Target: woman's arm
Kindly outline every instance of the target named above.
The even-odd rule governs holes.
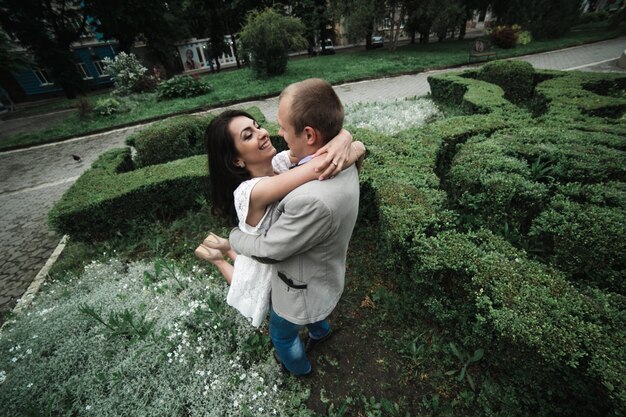
[[[278,175],[261,179],[253,188],[251,192],[249,208],[246,223],[250,225],[256,225],[262,218],[268,205],[283,198],[291,191],[303,184],[319,177],[319,170],[327,163],[321,158],[315,158],[309,162]],[[365,154],[365,147],[361,142],[357,141],[351,144],[346,163],[343,167],[345,169],[363,158]]]
[[[321,173],[318,178],[321,180],[332,177],[338,174],[347,166],[352,164],[348,162],[351,160],[351,154],[353,151],[351,146],[352,142],[352,134],[343,128],[338,135],[317,151],[314,155],[316,157],[326,154],[322,159],[324,163],[320,165],[317,171]]]

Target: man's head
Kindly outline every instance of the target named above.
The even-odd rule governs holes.
[[[292,84],[285,88],[281,94],[277,118],[280,126],[279,135],[283,136],[292,152],[298,157],[302,158],[312,153],[337,135],[343,126],[344,112],[341,102],[330,84],[324,80],[314,78]]]

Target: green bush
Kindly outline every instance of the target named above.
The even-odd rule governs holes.
[[[240,33],[240,37],[245,53],[251,54],[251,64],[258,77],[265,77],[282,74],[286,71],[289,51],[294,50],[302,50],[306,48],[307,42],[303,35],[305,27],[299,19],[282,15],[273,9],[268,8],[262,11],[253,11],[248,14],[245,24]]]
[[[110,150],[102,155],[72,186],[55,205],[49,214],[49,223],[53,229],[62,234],[68,234],[74,239],[81,241],[89,241],[102,239],[117,233],[123,233],[127,225],[131,222],[173,218],[198,204],[198,200],[208,189],[206,156],[197,156],[131,171],[132,162],[129,148]]]
[[[205,153],[204,139],[206,129],[213,117],[201,117],[184,115],[170,118],[153,124],[128,138],[126,142],[136,148],[137,153],[134,159],[137,167],[142,167],[158,164]]]
[[[503,49],[509,49],[514,47],[517,43],[518,35],[518,31],[513,28],[509,26],[498,26],[489,33],[489,37],[492,43],[496,46]]]
[[[145,77],[153,78],[146,74],[147,69],[142,65],[134,54],[128,54],[124,52],[119,52],[114,59],[107,57],[103,59],[106,73],[111,76],[115,86],[115,92],[122,95],[126,95],[135,92],[141,92],[146,85],[153,84]]]
[[[570,285],[561,273],[527,258],[525,254],[487,231],[465,234],[449,231],[416,240],[408,256],[414,267],[410,280],[400,279],[401,290],[418,295],[420,307],[470,346],[485,348],[488,353],[493,374],[479,382],[487,392],[493,391],[480,400],[484,415],[502,416],[553,415],[573,416],[580,415],[618,415],[626,397],[626,386],[619,375],[626,370],[626,365],[620,357],[624,351],[620,340],[625,334],[626,319],[620,307],[625,298],[594,292],[583,294]]]
[[[504,90],[506,98],[514,103],[518,104],[527,100],[533,95],[535,71],[531,64],[523,61],[504,60],[490,62],[483,65],[478,75],[479,79],[499,86]]]
[[[201,80],[197,80],[187,75],[177,75],[158,84],[157,89],[157,97],[161,100],[176,98],[188,98],[208,93],[213,88],[205,81]]]
[[[127,106],[119,99],[114,97],[105,97],[97,100],[94,106],[93,111],[97,114],[101,116],[107,116],[118,113],[124,112],[129,110]]]
[[[626,209],[574,202],[558,193],[548,208],[535,219],[529,234],[538,252],[551,263],[570,276],[574,280],[626,295],[626,284],[624,280],[626,273],[626,263],[623,255],[626,251]],[[622,189],[619,199],[624,200],[626,194]]]
[[[503,89],[496,85],[474,79],[478,74],[469,70],[466,74],[450,73],[433,76],[428,76],[432,96],[435,101],[443,103],[447,105],[460,107],[461,110],[469,114],[481,114],[494,113],[506,117],[519,111],[519,109],[504,98],[504,93]]]

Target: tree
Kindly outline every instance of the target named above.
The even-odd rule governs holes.
[[[457,0],[439,0],[439,7],[434,16],[432,27],[432,31],[436,33],[440,42],[446,38],[449,30],[457,28],[462,24],[464,25],[466,18],[465,11],[461,3]]]
[[[336,14],[343,16],[346,30],[350,37],[354,39],[366,39],[366,49],[371,49],[371,38],[378,23],[385,14],[385,0],[348,0],[344,1],[338,0],[333,0],[332,6]]]
[[[99,32],[103,34],[106,39],[114,39],[118,41],[118,49],[129,54],[134,42],[140,35],[150,31],[159,30],[169,30],[168,26],[164,26],[168,7],[165,2],[157,2],[150,0],[85,0],[84,2],[87,13],[94,18],[92,25]]]
[[[246,23],[240,33],[240,37],[245,52],[251,54],[252,60],[252,65],[258,76],[264,77],[282,74],[286,70],[289,50],[306,48],[307,43],[303,35],[306,29],[300,20],[292,17],[282,15],[272,8],[268,8],[261,12],[253,11],[248,14]]]
[[[497,18],[498,23],[507,25],[518,24],[524,28],[528,28],[531,32],[534,38],[541,39],[552,38],[556,38],[565,34],[579,19],[582,8],[582,0],[492,0],[492,9]]]
[[[83,91],[83,81],[77,70],[74,53],[69,49],[87,30],[87,16],[81,0],[0,0],[0,23],[5,31],[14,35],[25,48],[33,55],[35,63],[49,70],[53,78],[64,91],[68,98],[75,98],[76,94]]]
[[[19,70],[28,66],[30,63],[29,59],[24,54],[13,52],[12,43],[10,39],[4,31],[0,30],[0,72],[10,72]]]
[[[327,6],[326,0],[297,0],[289,2],[292,15],[299,18],[305,26],[305,37],[307,40],[310,48],[314,48],[317,40],[324,40],[333,37],[334,33],[330,34],[327,28],[333,22],[332,15]],[[323,51],[326,46],[324,42],[320,43]]]
[[[413,0],[408,2],[407,7],[407,12],[408,18],[404,29],[410,32],[413,44],[415,40],[415,33],[420,33],[420,43],[428,43],[433,24],[439,8],[440,0]]]

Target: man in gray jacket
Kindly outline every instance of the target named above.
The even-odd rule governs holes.
[[[265,235],[255,236],[241,232],[238,228],[232,231],[229,238],[231,246],[236,252],[249,256],[263,263],[276,263],[277,273],[271,283],[270,334],[278,360],[294,375],[305,376],[313,372],[306,354],[315,344],[330,337],[332,331],[326,319],[338,302],[344,289],[345,265],[348,245],[357,218],[359,198],[359,185],[356,167],[352,166],[330,180],[308,182],[288,194],[277,206],[272,214],[272,224]],[[320,79],[309,79],[289,86],[281,93],[277,118],[280,126],[279,135],[284,137],[293,155],[302,163],[306,163],[314,153],[342,130],[344,114],[343,106],[330,84]],[[298,335],[301,325],[307,325],[309,336],[306,348]],[[333,161],[336,166],[341,162]]]

